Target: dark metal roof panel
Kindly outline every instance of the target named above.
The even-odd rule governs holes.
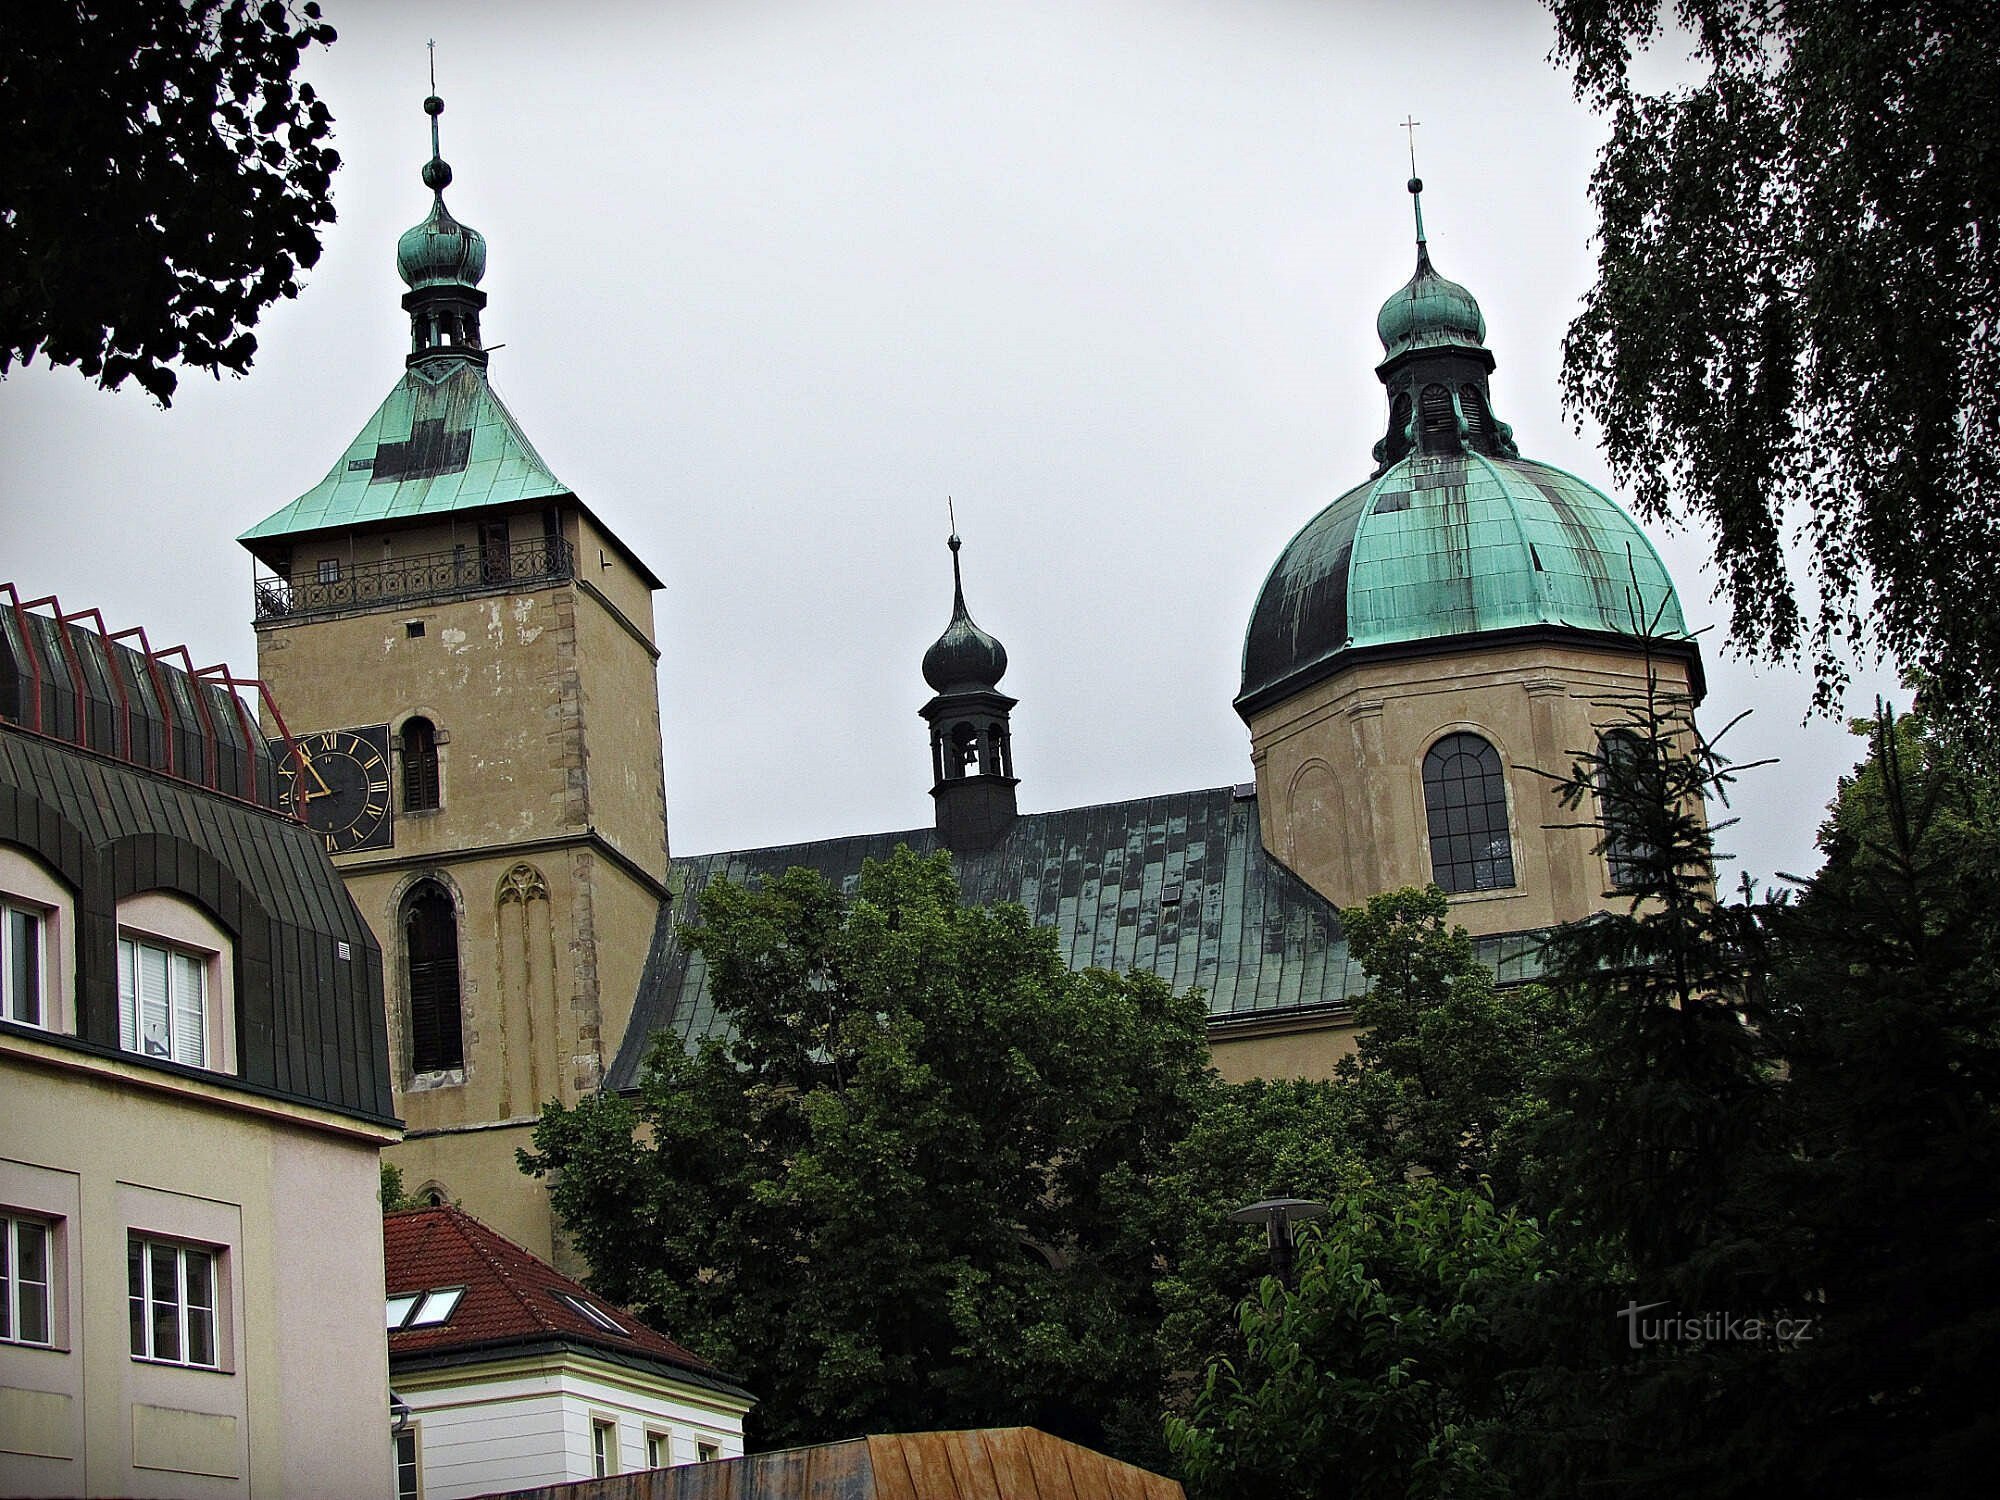
[[[1219,1019],[1348,1002],[1363,989],[1362,975],[1349,961],[1336,910],[1262,849],[1256,798],[1222,787],[1022,816],[996,846],[955,860],[968,904],[1021,903],[1038,924],[1051,927],[1069,964],[1154,972],[1178,991],[1203,989],[1211,1016]],[[817,871],[846,894],[856,890],[863,861],[887,857],[900,844],[925,853],[938,847],[934,829],[925,828],[675,859],[677,910],[661,912],[627,1032],[607,1078],[614,1090],[636,1084],[653,1032],[666,1031],[689,1048],[726,1025],[715,1011],[705,963],[680,943],[678,927],[699,918],[701,892],[717,877],[748,883],[799,866]]]

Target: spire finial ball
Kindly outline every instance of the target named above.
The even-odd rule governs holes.
[[[421,175],[424,185],[434,191],[440,193],[451,184],[454,175],[448,163],[435,157],[422,167]]]
[[[1412,176],[1409,180],[1407,186],[1409,192],[1414,195],[1420,193],[1423,188],[1423,183],[1420,177]]]
[[[424,100],[423,108],[427,114],[434,117],[442,114],[444,110],[444,102],[439,96],[431,95]]]

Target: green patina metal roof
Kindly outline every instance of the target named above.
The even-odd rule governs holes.
[[[1228,786],[1022,816],[991,849],[953,854],[966,904],[1020,903],[1036,923],[1053,929],[1068,964],[1155,973],[1177,991],[1204,990],[1212,1025],[1346,1006],[1365,990],[1365,976],[1349,954],[1337,910],[1263,848],[1254,788]],[[749,884],[798,866],[817,871],[846,894],[856,890],[864,860],[887,858],[899,844],[927,854],[940,846],[934,828],[917,829],[674,859],[673,870],[682,895],[660,914],[626,1034],[606,1078],[608,1089],[636,1086],[656,1032],[668,1032],[691,1050],[706,1036],[728,1034],[728,1018],[718,1012],[705,958],[681,942],[680,925],[699,921],[702,893],[717,878]],[[1533,977],[1540,942],[1531,934],[1482,939],[1479,952],[1508,981]]]
[[[351,526],[442,516],[488,507],[570,495],[569,489],[550,471],[487,380],[484,368],[468,361],[446,361],[408,370],[320,483],[240,536],[244,543]]]
[[[1324,676],[1346,651],[1539,626],[1626,635],[1652,623],[1663,636],[1684,635],[1685,622],[1667,570],[1638,524],[1611,499],[1572,475],[1538,462],[1468,454],[1409,456],[1333,502],[1296,535],[1275,564],[1253,611],[1244,651],[1241,707],[1246,713]]]

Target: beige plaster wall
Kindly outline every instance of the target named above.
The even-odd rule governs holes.
[[[380,1131],[337,1131],[265,1103],[252,1115],[218,1090],[204,1098],[166,1092],[68,1055],[52,1058],[11,1047],[0,1053],[0,1092],[8,1101],[8,1132],[0,1153],[0,1200],[57,1217],[64,1325],[55,1351],[0,1346],[0,1384],[18,1393],[12,1404],[62,1416],[41,1426],[68,1446],[61,1455],[0,1452],[0,1492],[22,1494],[211,1497],[263,1494],[385,1495],[391,1492],[377,1165]],[[126,1243],[130,1229],[222,1248],[218,1330],[223,1369],[214,1371],[145,1363],[131,1357],[126,1312]],[[54,1188],[56,1201],[16,1201]]]
[[[1277,1027],[1261,1031],[1210,1030],[1209,1039],[1211,1062],[1226,1082],[1239,1083],[1255,1079],[1330,1079],[1339,1060],[1355,1051],[1359,1033],[1351,1022],[1332,1023],[1314,1020],[1292,1029]]]
[[[1354,905],[1385,889],[1427,883],[1431,877],[1421,771],[1424,754],[1440,736],[1463,729],[1493,742],[1506,772],[1516,883],[1511,889],[1453,896],[1453,919],[1476,936],[1552,925],[1600,910],[1609,898],[1609,872],[1591,830],[1554,827],[1578,819],[1560,808],[1553,784],[1533,771],[1565,772],[1577,752],[1620,718],[1615,699],[1645,689],[1645,658],[1635,653],[1537,644],[1473,649],[1459,654],[1358,666],[1258,715],[1250,724],[1265,846],[1337,905]],[[1679,662],[1655,661],[1664,688],[1686,691],[1685,668]]]
[[[433,1188],[495,1231],[543,1259],[559,1263],[557,1237],[546,1183],[518,1171],[514,1152],[532,1147],[532,1120],[508,1126],[430,1134],[413,1133],[383,1153],[383,1158],[402,1171],[405,1191],[414,1195]]]

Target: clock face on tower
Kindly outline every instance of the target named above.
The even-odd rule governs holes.
[[[281,742],[273,746],[288,802],[309,826],[321,835],[330,854],[389,847],[392,841],[387,725],[325,731],[296,736],[297,757],[288,757]]]

